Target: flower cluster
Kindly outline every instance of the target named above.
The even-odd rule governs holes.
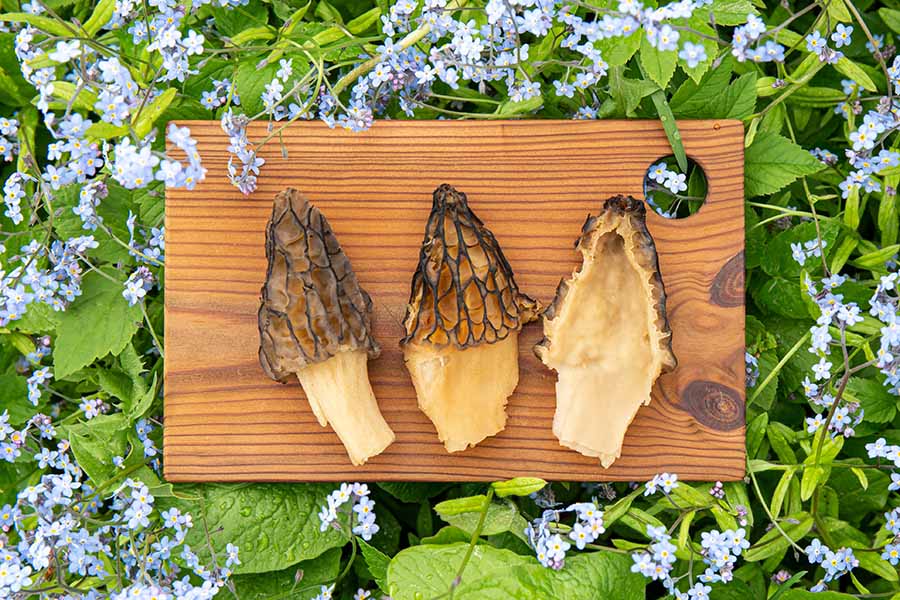
[[[825,570],[824,577],[810,589],[814,592],[826,591],[828,588],[827,584],[852,570],[860,564],[850,548],[841,548],[836,551],[831,550],[816,538],[804,549],[810,564],[820,564]]]
[[[92,236],[78,236],[63,242],[56,240],[47,249],[35,240],[20,248],[21,254],[13,255],[9,260],[10,266],[14,264],[7,273],[0,264],[0,297],[5,303],[0,305],[0,327],[23,317],[30,303],[40,302],[60,311],[81,294],[81,278],[83,271],[80,261],[87,250],[99,246]]]
[[[264,164],[265,160],[257,156],[255,148],[249,142],[246,129],[250,120],[244,115],[235,115],[230,108],[221,116],[221,128],[228,135],[229,141],[228,150],[230,154],[228,165],[229,180],[244,193],[248,194],[255,190],[260,167]],[[235,158],[241,164],[240,170],[235,163]]]
[[[541,517],[528,524],[525,534],[529,544],[541,565],[558,570],[564,566],[566,552],[574,545],[579,550],[584,550],[587,545],[592,543],[606,531],[603,518],[603,513],[594,502],[579,502],[562,509],[549,509],[544,511]],[[575,521],[571,527],[560,523],[561,516],[568,513],[575,514]]]
[[[398,0],[381,19],[383,39],[367,60],[330,87],[315,83],[316,68],[294,80],[291,59],[281,59],[274,77],[267,82],[259,97],[264,115],[273,120],[319,118],[327,124],[357,131],[369,128],[377,115],[385,114],[393,102],[409,117],[418,109],[433,109],[434,85],[439,82],[456,91],[468,83],[486,95],[491,88],[503,89],[510,102],[518,104],[533,102],[536,109],[547,90],[559,98],[572,101],[574,118],[597,118],[602,108],[596,89],[604,84],[609,67],[602,53],[611,40],[619,41],[639,36],[657,51],[676,54],[686,69],[709,68],[717,46],[709,34],[693,29],[698,14],[709,8],[713,0],[680,0],[656,8],[635,0],[622,0],[614,7],[594,7],[584,16],[578,3],[531,0],[488,0],[483,7],[467,7],[485,14],[482,20],[456,18],[460,4],[455,0]],[[231,107],[238,104],[229,81],[213,81],[214,89],[203,93],[202,105],[211,110],[223,107],[222,126],[232,139],[232,154],[242,166],[230,165],[231,180],[244,194],[254,190],[260,164],[243,134],[246,124],[236,123]],[[760,17],[750,12],[745,23],[734,30],[732,52],[739,61],[783,62],[786,49],[774,39],[778,30],[768,30]],[[561,36],[559,57],[548,58],[534,51],[552,37]],[[684,174],[675,174],[658,182],[675,193],[685,190]],[[343,100],[338,93],[350,85],[349,99]],[[328,67],[319,65],[319,75]]]
[[[820,429],[827,421],[829,432],[833,435],[854,436],[855,428],[864,418],[864,411],[857,403],[844,401],[843,397],[836,397],[832,370],[835,364],[830,360],[833,347],[844,343],[847,329],[863,321],[859,306],[854,302],[844,302],[844,296],[836,291],[849,278],[841,275],[832,275],[821,280],[821,290],[807,277],[804,282],[807,293],[819,309],[820,313],[815,325],[810,328],[810,345],[809,352],[818,357],[819,361],[812,367],[813,381],[807,376],[802,383],[805,395],[817,409],[830,409],[837,402],[842,405],[836,406],[829,422],[818,411],[815,416],[806,418],[808,432],[813,433]],[[831,329],[835,329],[839,332],[840,340],[835,340]]]
[[[828,245],[826,240],[812,239],[802,243],[800,242],[791,243],[792,259],[802,266],[805,265],[807,259],[814,257],[821,257],[823,249]]]
[[[12,161],[15,155],[18,154],[18,145],[16,137],[18,132],[19,124],[17,120],[12,118],[0,117],[0,158],[5,162]]]
[[[83,472],[72,456],[68,441],[62,440],[52,449],[42,445],[40,440],[48,437],[49,418],[38,414],[22,432],[13,431],[8,424],[6,412],[0,418],[0,438],[20,436],[21,446],[30,448],[41,469],[48,470],[38,481],[20,491],[15,504],[0,507],[0,527],[12,539],[0,548],[0,597],[14,597],[55,578],[54,572],[64,572],[76,577],[102,580],[111,577],[108,567],[116,563],[130,583],[110,597],[115,599],[141,597],[209,599],[226,585],[233,565],[238,564],[237,548],[229,545],[224,567],[207,568],[185,542],[192,519],[175,508],[159,513],[155,512],[155,498],[145,483],[128,478],[112,492],[104,494],[102,486],[96,489],[85,480]],[[41,432],[35,437],[29,430],[33,425]]]
[[[330,527],[341,529],[343,525],[340,516],[344,514],[355,514],[356,524],[352,526],[352,533],[358,535],[368,542],[379,530],[374,509],[375,504],[369,496],[370,490],[366,484],[355,483],[351,484],[344,483],[327,497],[326,505],[319,511],[320,527],[321,531],[325,531]],[[343,509],[344,505],[350,505],[349,510]]]
[[[870,301],[870,314],[884,324],[880,329],[881,337],[880,346],[876,353],[876,365],[885,376],[885,385],[891,386],[891,392],[900,395],[900,275],[896,271],[887,275],[882,276]]]
[[[650,481],[645,483],[645,488],[644,495],[647,496],[655,494],[659,489],[665,494],[667,494],[678,487],[678,478],[676,474],[663,473],[655,475]]]
[[[712,589],[706,584],[732,581],[735,561],[750,545],[743,528],[722,531],[712,530],[701,534],[701,553],[707,568],[686,591],[680,591],[677,587],[679,581],[682,577],[672,577],[676,558],[675,553],[677,549],[671,542],[671,537],[664,528],[648,525],[647,534],[651,541],[646,551],[632,553],[633,564],[631,570],[655,581],[660,581],[667,590],[679,600],[702,598]]]

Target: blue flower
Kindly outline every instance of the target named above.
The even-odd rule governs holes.
[[[679,54],[680,58],[686,61],[689,68],[694,68],[707,59],[707,56],[705,48],[702,44],[695,44],[691,42],[685,42]]]
[[[850,45],[852,41],[851,36],[853,29],[851,25],[838,24],[835,30],[830,37],[835,44],[836,47],[839,48]]]

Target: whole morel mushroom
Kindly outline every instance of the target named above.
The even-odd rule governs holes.
[[[432,421],[448,452],[463,450],[502,430],[506,422],[505,407],[518,382],[518,334],[524,324],[536,318],[536,302],[518,291],[511,268],[493,235],[469,208],[466,195],[443,183],[434,193],[432,211],[428,220],[405,319],[406,335],[401,342],[407,367],[415,387],[419,406]]]
[[[313,412],[322,426],[331,425],[345,447],[352,463],[359,466],[394,442],[394,434],[382,416],[368,379],[367,360],[378,356],[381,351],[371,335],[372,300],[360,286],[349,262],[325,217],[296,190],[287,189],[276,196],[272,214],[266,233],[267,274],[258,315],[260,338],[260,363],[269,377],[285,383],[294,373],[298,377]]]
[[[535,353],[547,366],[557,371],[556,397],[557,401],[553,430],[562,445],[600,459],[602,466],[608,467],[619,457],[626,431],[641,405],[650,404],[652,386],[660,374],[674,369],[677,361],[671,349],[671,332],[666,315],[666,297],[659,269],[655,245],[646,227],[644,203],[631,197],[616,196],[606,200],[599,215],[587,219],[575,246],[583,254],[583,264],[568,281],[561,281],[555,299],[543,314],[544,339],[535,347]]]

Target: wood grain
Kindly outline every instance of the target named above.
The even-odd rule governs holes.
[[[679,368],[659,380],[650,405],[641,409],[626,436],[622,456],[610,469],[559,445],[552,433],[555,374],[538,362],[531,349],[541,336],[539,324],[527,326],[520,338],[520,383],[508,406],[508,425],[502,433],[463,453],[446,454],[429,420],[420,411],[397,344],[403,333],[401,323],[434,187],[447,181],[468,194],[472,208],[495,234],[515,272],[520,289],[545,303],[551,300],[558,281],[579,265],[573,243],[588,212],[596,212],[604,198],[619,193],[642,197],[642,181],[649,164],[671,152],[660,124],[652,121],[382,122],[361,135],[330,129],[322,123],[295,123],[260,153],[266,160],[257,192],[246,198],[227,182],[228,143],[217,122],[185,122],[197,140],[208,178],[193,191],[169,190],[166,197],[167,265],[165,283],[165,476],[172,481],[487,480],[529,475],[552,480],[644,480],[661,471],[677,472],[683,479],[734,480],[744,476],[743,128],[738,121],[680,121],[686,152],[704,169],[710,186],[707,202],[695,216],[671,221],[649,212],[647,221],[658,248]],[[318,425],[297,383],[281,385],[266,378],[258,362],[256,312],[265,271],[264,230],[274,195],[289,185],[298,188],[324,211],[375,306],[375,335],[384,353],[370,364],[370,376],[384,416],[397,435],[396,443],[363,467],[352,467],[335,433]],[[266,136],[265,124],[252,125],[250,140]]]

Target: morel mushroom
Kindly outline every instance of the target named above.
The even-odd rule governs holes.
[[[553,430],[562,445],[599,459],[603,467],[609,467],[620,455],[625,433],[641,405],[650,404],[652,386],[660,374],[675,369],[676,359],[671,349],[671,332],[666,315],[666,299],[654,242],[646,227],[644,203],[631,197],[617,196],[606,200],[599,216],[588,217],[575,247],[583,254],[583,264],[568,281],[561,281],[554,300],[543,314],[544,339],[535,347],[535,353],[547,366],[557,371],[556,397],[557,401]]]
[[[360,286],[348,260],[325,217],[296,190],[288,189],[276,196],[272,214],[266,233],[267,274],[258,315],[260,338],[260,363],[268,376],[283,383],[296,373],[318,422],[324,427],[330,423],[346,449],[352,463],[359,466],[394,442],[394,434],[382,416],[368,379],[367,360],[381,353],[371,334],[372,299]]]
[[[417,269],[412,280],[411,293],[405,321],[406,335],[401,342],[407,367],[415,387],[419,406],[431,420],[448,452],[461,451],[502,430],[506,422],[505,407],[518,382],[518,334],[524,324],[536,318],[537,304],[518,290],[511,268],[493,235],[470,209],[465,194],[444,183],[433,193],[433,207],[427,223]]]

